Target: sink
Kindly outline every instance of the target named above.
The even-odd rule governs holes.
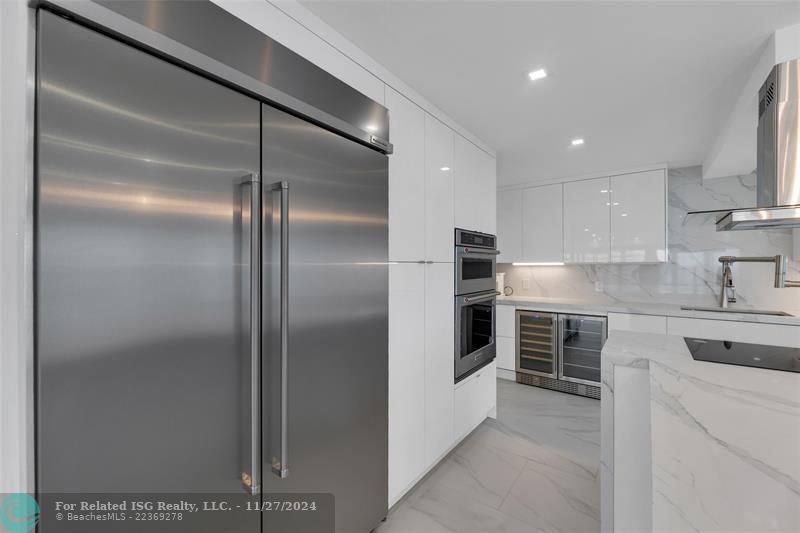
[[[780,316],[794,316],[788,313],[780,311],[757,310],[751,309],[728,308],[710,307],[681,307],[681,310],[693,311],[714,312],[726,313],[745,314]]]

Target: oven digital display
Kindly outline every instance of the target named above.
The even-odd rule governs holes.
[[[477,235],[468,233],[462,233],[460,241],[462,245],[471,245],[485,247],[494,247],[494,237]]]

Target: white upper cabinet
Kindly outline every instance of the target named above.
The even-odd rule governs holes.
[[[497,245],[500,253],[497,257],[497,263],[509,263],[521,261],[523,233],[522,195],[520,190],[507,190],[497,192]]]
[[[425,209],[425,260],[437,262],[454,262],[454,256],[454,140],[455,134],[451,129],[430,115],[425,114],[425,150],[425,195],[424,199]]]
[[[389,110],[391,129],[390,137],[394,147],[394,152],[389,158],[389,261],[419,261],[425,258],[425,240],[419,237],[425,234],[425,112],[411,101],[387,86],[386,91],[386,106]]]
[[[667,258],[666,217],[666,178],[664,169],[613,176],[610,178],[611,224],[611,261],[616,263],[629,262],[637,263],[648,262],[665,262]]]
[[[493,234],[496,234],[496,162],[494,158],[459,135],[455,135],[455,227]]]
[[[563,185],[564,205],[564,261],[571,263],[608,263],[610,256],[610,181],[608,177],[566,183]]]
[[[563,188],[561,184],[556,184],[531,188],[515,192],[518,196],[522,191],[522,262],[564,262],[563,233]]]

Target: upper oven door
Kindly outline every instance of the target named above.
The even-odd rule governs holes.
[[[497,250],[492,249],[476,248],[457,246],[455,259],[456,267],[456,295],[461,295],[494,290],[495,286]]]

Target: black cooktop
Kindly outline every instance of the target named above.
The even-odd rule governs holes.
[[[800,373],[800,348],[795,348],[764,345],[737,342],[701,339],[684,337],[686,344],[695,360],[769,369]]]

